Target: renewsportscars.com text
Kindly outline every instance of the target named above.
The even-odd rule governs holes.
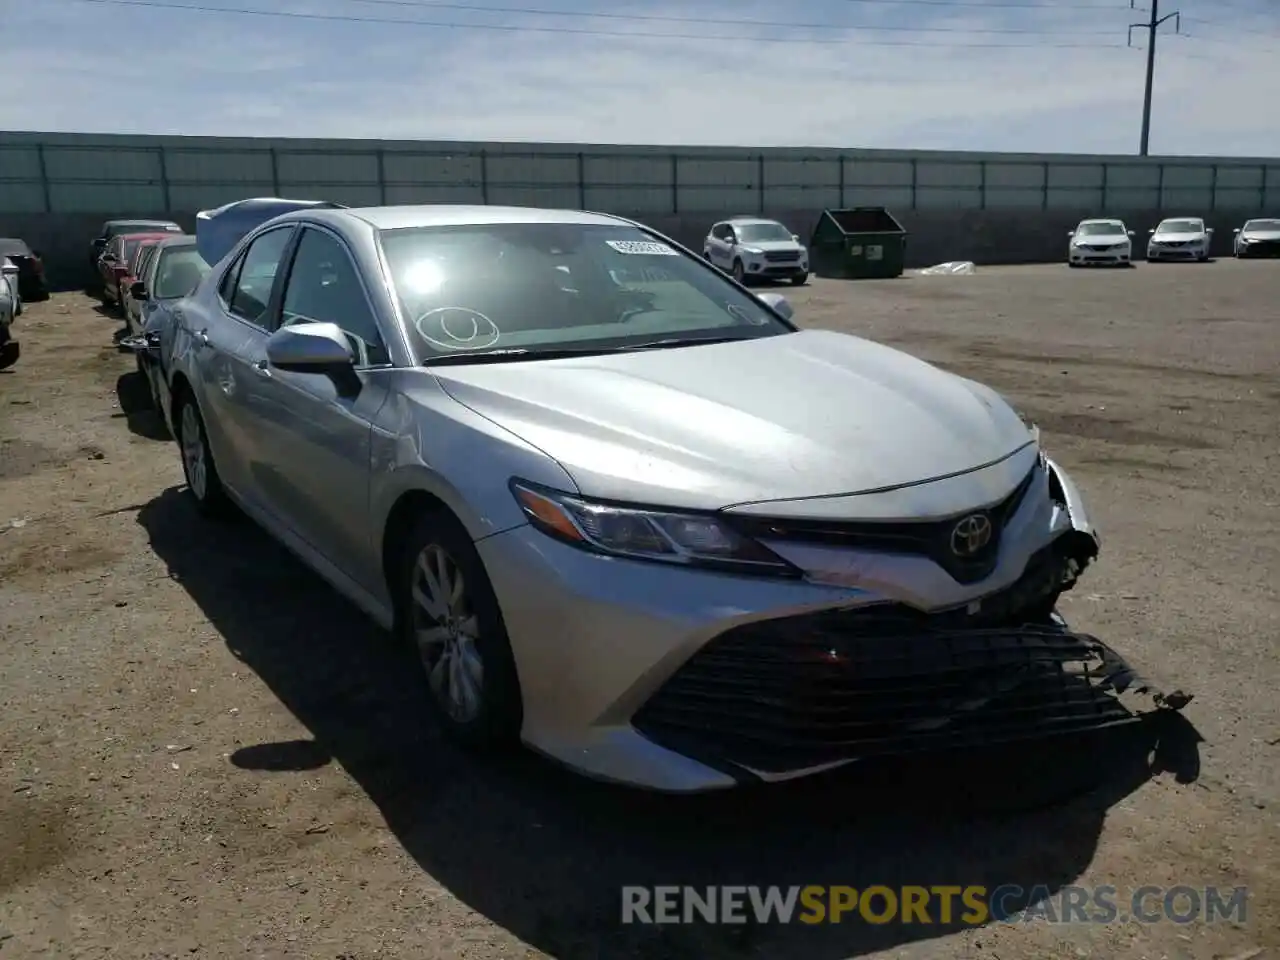
[[[668,886],[623,886],[621,920],[625,924],[737,924],[833,923],[979,925],[990,922],[1108,923],[1133,921],[1144,923],[1246,922],[1248,891],[1243,887],[1141,886],[1123,895],[1115,886],[1027,886],[1012,884],[989,888],[981,885],[873,886],[861,889],[849,886],[736,886],[704,887]]]

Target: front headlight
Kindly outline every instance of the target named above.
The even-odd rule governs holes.
[[[757,248],[743,247],[742,249],[744,253],[753,256],[759,256],[763,255],[764,250]]]
[[[514,479],[509,486],[530,523],[545,534],[570,545],[611,556],[720,569],[729,571],[799,578],[802,572],[758,542],[740,535],[716,516],[594,502],[587,499]]]

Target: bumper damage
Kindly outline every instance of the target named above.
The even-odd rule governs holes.
[[[1075,528],[1035,555],[1021,578],[1005,590],[953,609],[926,613],[896,602],[761,621],[724,631],[701,649],[668,679],[632,718],[632,726],[654,744],[698,762],[740,782],[781,781],[824,771],[860,760],[927,752],[978,748],[1082,734],[1141,721],[1159,712],[1181,710],[1192,698],[1181,690],[1163,691],[1099,638],[1072,630],[1053,608],[1098,553],[1097,536]]]

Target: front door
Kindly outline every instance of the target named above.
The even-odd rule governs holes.
[[[381,371],[390,367],[386,346],[353,258],[340,237],[318,226],[304,226],[283,287],[279,324],[331,321],[346,332],[357,360],[354,382],[322,373],[287,372],[268,365],[256,386],[262,400],[252,450],[254,472],[272,480],[270,509],[301,538],[365,588],[377,592],[380,564],[372,561],[375,542],[369,527],[370,458],[372,423],[388,395]]]

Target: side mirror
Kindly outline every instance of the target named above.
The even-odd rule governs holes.
[[[1232,230],[1234,234],[1238,234],[1242,231],[1241,230],[1240,228],[1236,228]]]
[[[132,283],[129,289],[129,293],[132,298],[138,301],[143,301],[147,300],[149,295],[144,282],[139,280]]]
[[[1149,235],[1150,234],[1153,235],[1155,231],[1153,227],[1147,231]]]
[[[1127,230],[1127,235],[1133,238],[1136,234],[1134,230]]]
[[[19,268],[10,262],[5,262],[0,269],[5,277],[16,277],[19,273]]]
[[[794,242],[800,243],[801,239],[799,235],[793,233],[792,238]]]
[[[791,320],[794,316],[794,309],[791,303],[781,294],[770,292],[762,292],[756,295],[758,299],[786,320]]]
[[[1209,234],[1213,234],[1214,232],[1214,228],[1210,227],[1206,229],[1206,233]]]
[[[350,368],[354,362],[354,356],[345,333],[336,324],[324,322],[308,322],[281,327],[269,337],[266,345],[267,359],[271,365],[281,370],[308,373],[332,373],[342,368]]]

